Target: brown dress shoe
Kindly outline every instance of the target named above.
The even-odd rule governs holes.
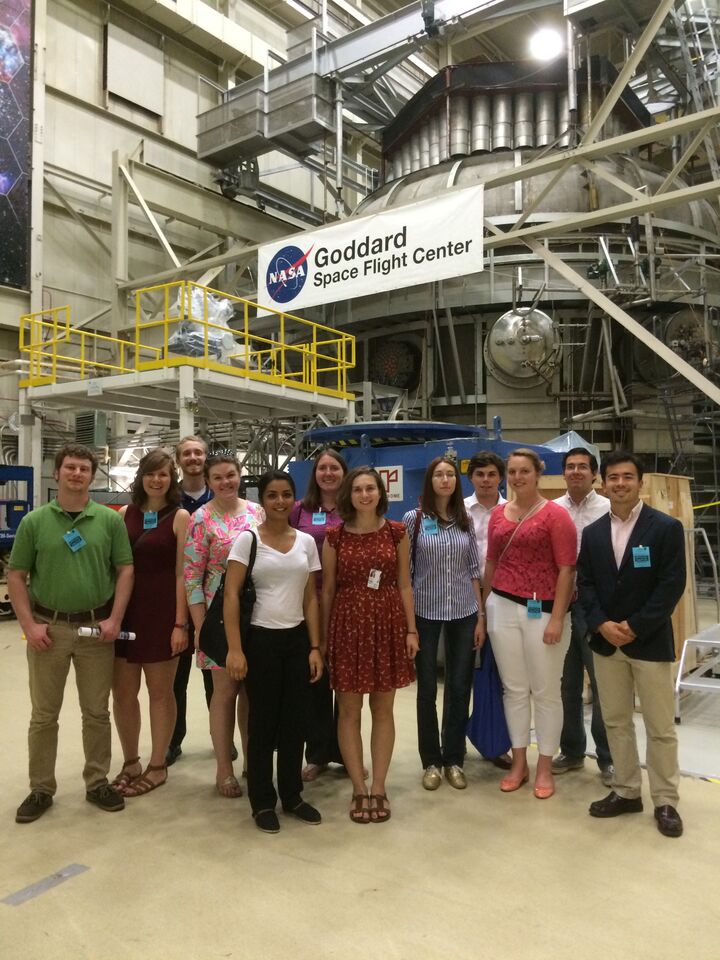
[[[617,816],[628,813],[637,813],[642,812],[643,808],[642,798],[624,798],[611,791],[608,796],[598,801],[591,803],[589,809],[589,814],[594,817],[603,818],[608,818]]]
[[[683,824],[680,816],[675,808],[670,805],[662,805],[655,808],[654,815],[657,822],[658,829],[664,836],[671,837],[678,837],[682,835],[683,831]]]

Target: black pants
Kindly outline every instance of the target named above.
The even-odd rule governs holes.
[[[323,766],[329,763],[343,763],[337,740],[337,722],[338,716],[337,703],[333,708],[333,694],[329,681],[329,673],[326,669],[320,680],[310,686],[307,738],[305,753],[307,763]]]
[[[291,810],[300,802],[303,785],[301,777],[302,758],[306,732],[309,698],[309,641],[305,623],[290,629],[274,630],[253,626],[245,644],[248,667],[246,686],[249,704],[247,770],[248,778],[248,795],[253,813],[274,808],[279,794],[283,806]],[[273,784],[273,753],[277,746],[277,793]]]
[[[194,658],[194,633],[192,625],[189,630],[189,640],[188,647],[178,658],[178,665],[175,677],[173,690],[177,707],[177,716],[176,723],[169,745],[171,749],[181,745],[186,734],[187,688]],[[213,690],[212,670],[202,670],[206,701],[209,708]]]

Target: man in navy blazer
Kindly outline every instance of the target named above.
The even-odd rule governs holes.
[[[647,768],[657,827],[664,836],[681,836],[683,824],[677,811],[679,776],[677,739],[674,722],[673,665],[675,654],[671,615],[685,589],[686,577],[684,530],[680,522],[642,503],[640,496],[643,474],[642,463],[632,454],[619,451],[607,455],[600,468],[605,492],[610,501],[611,512],[588,526],[583,532],[577,567],[579,598],[588,625],[601,706],[615,769],[610,795],[590,805],[590,816],[609,817],[642,811],[641,776],[633,717],[635,688],[640,700],[647,737]]]

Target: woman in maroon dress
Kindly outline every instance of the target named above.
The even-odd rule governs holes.
[[[131,503],[122,509],[133,552],[135,571],[134,587],[122,628],[135,634],[135,640],[117,641],[113,683],[113,710],[116,727],[123,751],[124,764],[113,784],[127,797],[142,796],[167,781],[165,757],[176,720],[176,707],[173,688],[178,656],[188,644],[188,609],[183,577],[183,550],[189,518],[188,512],[179,508],[181,491],[173,458],[167,451],[159,448],[148,452],[141,460],[131,490]],[[143,772],[139,756],[140,710],[138,698],[142,673],[148,690],[152,744],[150,762]]]
[[[331,683],[336,692],[339,708],[338,739],[344,763],[353,783],[353,803],[349,816],[355,823],[386,822],[390,817],[385,781],[393,750],[395,735],[393,708],[396,689],[409,685],[414,679],[413,663],[418,647],[409,570],[409,546],[403,524],[384,519],[388,498],[379,473],[368,467],[359,467],[347,473],[338,495],[337,508],[345,523],[327,532],[323,552],[323,590],[322,597],[323,635],[326,644]],[[361,717],[364,695],[368,693],[372,720],[371,748],[372,778],[369,796],[364,781]]]

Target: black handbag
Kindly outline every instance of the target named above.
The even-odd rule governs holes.
[[[225,667],[228,647],[224,623],[224,605],[225,573],[224,573],[205,616],[199,635],[199,649],[218,666]],[[240,599],[240,633],[243,640],[247,638],[256,597],[256,590],[251,576],[255,561],[257,549],[257,537],[251,529],[252,542],[247,570]]]

